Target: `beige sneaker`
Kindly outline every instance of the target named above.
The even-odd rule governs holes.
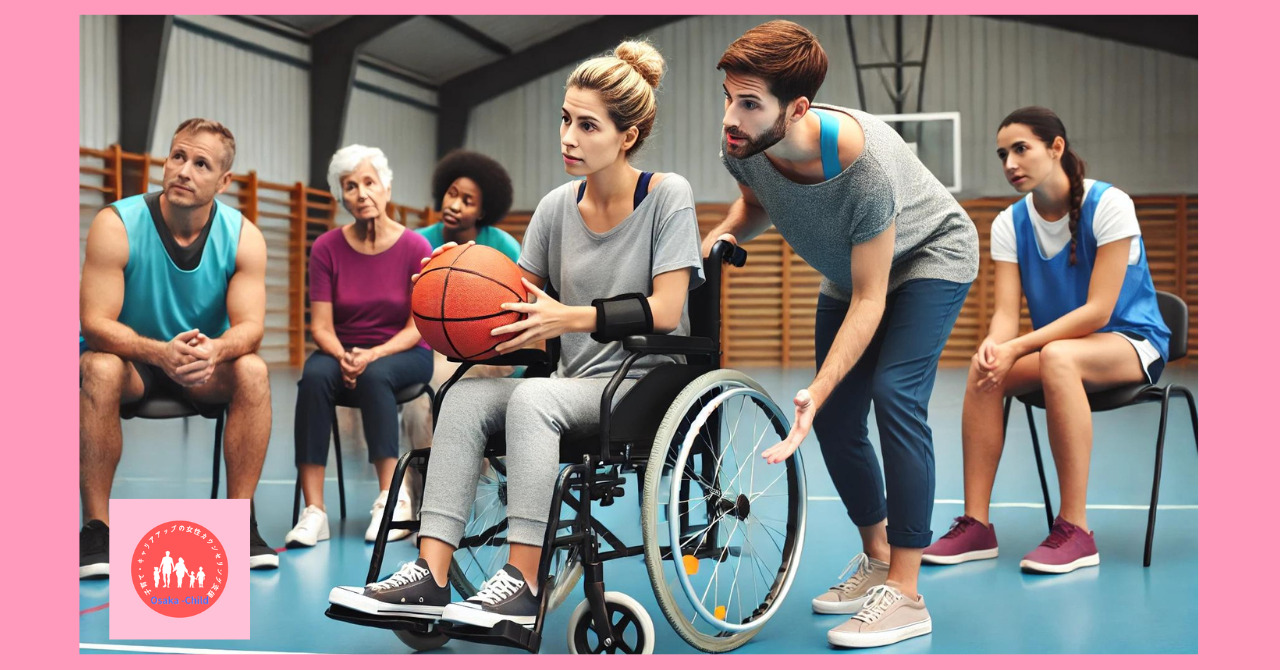
[[[931,620],[922,596],[914,601],[906,597],[895,588],[887,585],[880,585],[871,588],[862,609],[846,622],[828,632],[828,641],[832,646],[861,648],[883,646],[932,632]]]
[[[885,583],[889,567],[887,563],[868,557],[865,553],[861,553],[853,558],[840,577],[843,581],[812,600],[812,606],[815,613],[824,614],[852,614],[858,612],[862,607],[869,589]],[[852,570],[852,575],[847,579],[843,578]]]

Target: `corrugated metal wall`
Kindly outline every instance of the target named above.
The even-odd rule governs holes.
[[[923,111],[960,111],[962,116],[964,198],[1011,193],[994,157],[994,128],[1007,112],[1028,103],[1051,106],[1063,117],[1074,145],[1089,164],[1091,174],[1112,181],[1131,193],[1190,192],[1197,191],[1197,61],[1049,28],[981,18],[941,16],[934,19]],[[724,48],[746,30],[772,17],[713,16],[689,18],[646,34],[669,62],[661,91],[657,131],[638,158],[637,166],[679,172],[688,178],[701,202],[723,202],[736,198],[737,190],[718,160],[718,142],[722,112],[721,74],[713,68]],[[564,81],[572,68],[566,68],[487,102],[472,112],[466,146],[492,155],[509,167],[516,185],[516,208],[531,209],[548,190],[567,179],[560,168],[557,128]],[[827,51],[831,68],[817,99],[847,106],[859,105],[844,17],[787,17],[813,30]],[[861,63],[890,60],[893,47],[893,17],[854,17],[855,38]],[[894,107],[878,74],[868,71],[863,73],[868,112],[891,113]],[[918,59],[923,49],[925,18],[908,17],[904,23],[905,59]],[[918,70],[907,69],[908,84],[917,80]],[[910,95],[907,111],[915,111],[915,95]]]
[[[427,105],[435,105],[435,94],[376,73],[362,67],[357,74],[357,87],[353,90],[344,133],[343,145],[357,143],[381,148],[387,155],[393,174],[393,201],[416,207],[433,205],[430,192],[430,180],[436,156],[436,138],[437,114],[423,107],[395,101],[360,87],[359,83],[368,83]],[[344,212],[339,215],[339,220],[349,220],[349,216]]]
[[[176,26],[171,34],[156,128],[151,145],[151,153],[159,155],[167,154],[173,131],[182,120],[198,116],[218,120],[233,131],[237,142],[236,172],[257,171],[260,179],[289,182],[306,179],[309,136],[308,95],[309,90],[308,71],[299,67],[253,53]]]
[[[116,16],[80,16],[80,145],[96,148],[103,148],[117,141],[119,130],[119,94],[117,20]]]

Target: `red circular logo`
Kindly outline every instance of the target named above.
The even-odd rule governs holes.
[[[138,543],[133,553],[132,570],[135,590],[144,603],[153,610],[166,616],[181,618],[197,615],[212,606],[225,590],[228,573],[228,563],[223,545],[210,530],[198,524],[179,520],[160,524],[147,533]]]

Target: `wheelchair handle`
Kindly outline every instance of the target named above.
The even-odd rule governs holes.
[[[744,266],[748,255],[745,249],[726,240],[717,240],[713,245],[710,254],[710,258],[717,258],[723,263],[727,263],[740,268]]]

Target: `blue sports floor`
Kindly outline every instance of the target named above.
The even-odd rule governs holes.
[[[880,649],[861,652],[829,648],[825,633],[845,618],[811,613],[809,600],[835,582],[851,556],[860,550],[856,531],[840,505],[813,436],[803,446],[808,486],[808,529],[801,567],[782,609],[739,653],[1196,653],[1198,649],[1198,494],[1196,456],[1185,404],[1175,399],[1171,411],[1152,567],[1143,569],[1141,561],[1159,407],[1155,404],[1095,415],[1095,444],[1089,492],[1089,523],[1096,534],[1102,565],[1062,576],[1024,575],[1017,561],[1046,536],[1045,518],[1024,416],[1016,406],[995,488],[992,516],[1001,544],[1000,558],[950,567],[925,566],[919,584],[933,619],[933,634]],[[314,548],[281,552],[279,570],[251,573],[252,636],[245,641],[109,641],[107,580],[80,583],[81,652],[239,650],[259,652],[412,653],[391,632],[337,622],[323,616],[331,586],[362,584],[372,547],[362,540],[377,482],[362,448],[344,445],[349,518],[339,523],[333,467],[326,493],[333,539]],[[124,425],[125,450],[112,493],[117,498],[183,498],[208,494],[213,422],[193,418],[183,447],[183,421],[127,421]],[[290,526],[294,476],[292,427],[297,370],[272,370],[274,419],[272,437],[256,500],[261,534],[278,548]],[[962,511],[960,420],[965,370],[941,369],[930,409],[936,449],[937,487],[933,526],[936,539]],[[635,597],[654,617],[657,653],[694,652],[670,627],[657,606],[641,556],[606,563],[606,587]],[[785,409],[795,390],[812,379],[810,370],[747,369]],[[601,518],[628,541],[638,541],[639,486],[634,486]],[[567,617],[582,598],[580,587],[545,623],[543,653],[565,653]],[[525,653],[453,641],[431,654]],[[1160,381],[1197,388],[1197,367],[1175,364]],[[390,545],[384,573],[417,553],[406,541]],[[1056,481],[1049,467],[1050,486],[1056,498]],[[1036,413],[1043,438],[1043,413]]]

